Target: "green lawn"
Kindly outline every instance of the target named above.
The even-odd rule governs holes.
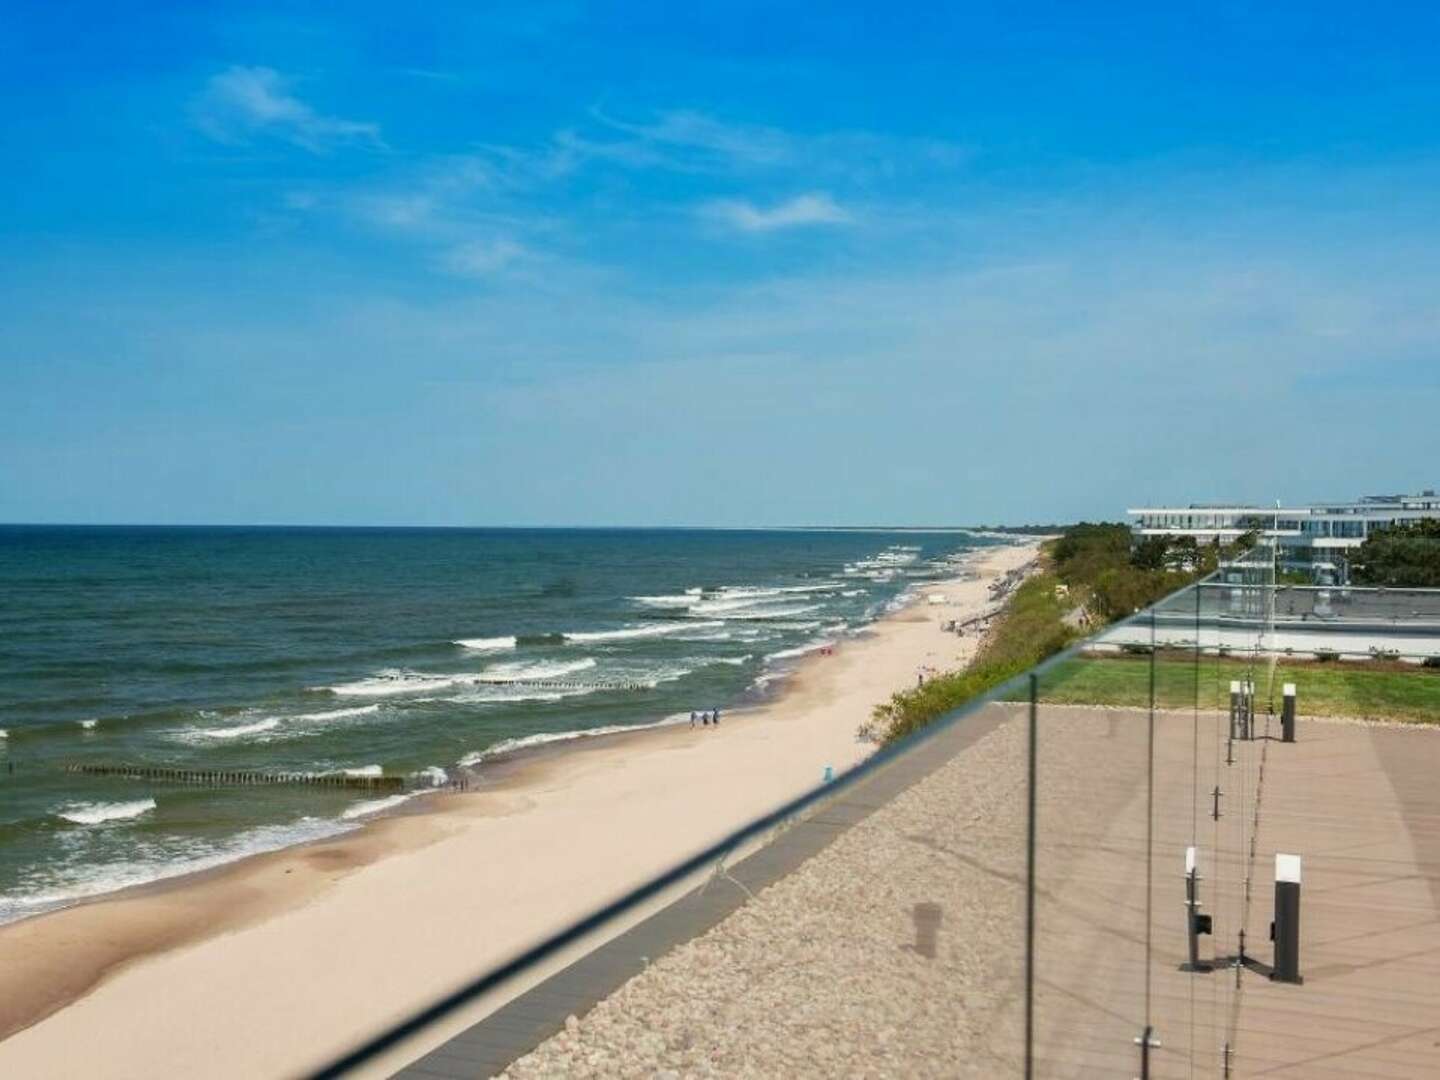
[[[1440,671],[1418,668],[1375,667],[1357,663],[1287,664],[1283,660],[1276,665],[1274,695],[1278,712],[1282,683],[1296,683],[1300,715],[1325,715],[1440,723]],[[1150,657],[1080,658],[1063,662],[1041,677],[1040,692],[1042,700],[1060,704],[1101,704],[1143,707],[1149,702]],[[1156,703],[1165,708],[1193,708],[1197,698],[1197,667],[1194,659],[1162,656],[1155,658]],[[1198,667],[1198,691],[1201,708],[1228,708],[1229,681],[1244,678],[1251,669],[1245,661],[1203,656]],[[1267,668],[1260,665],[1254,673],[1260,710],[1264,711]]]

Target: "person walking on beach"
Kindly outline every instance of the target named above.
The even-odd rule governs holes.
[[[697,714],[695,710],[690,713],[690,726],[693,728],[696,724],[697,718]]]
[[[714,708],[712,711],[712,720],[715,725],[718,726],[720,719],[720,712],[718,708]]]

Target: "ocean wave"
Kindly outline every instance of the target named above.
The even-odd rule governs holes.
[[[319,688],[341,697],[384,697],[429,692],[474,682],[480,676],[474,673],[456,674],[427,674],[402,670],[387,670],[354,682]]]
[[[823,605],[813,604],[784,608],[768,609],[735,614],[727,617],[731,619],[757,620],[761,621],[779,619],[785,619],[818,611],[823,609]]]
[[[667,608],[677,608],[688,607],[696,602],[701,594],[697,590],[694,594],[689,592],[678,594],[642,595],[627,597],[631,601],[648,607]]]
[[[69,804],[56,812],[56,816],[75,824],[86,825],[96,825],[108,822],[134,819],[155,809],[157,804],[153,798],[114,803],[103,803],[97,802]]]
[[[722,624],[702,622],[696,623],[676,622],[672,623],[650,624],[640,626],[608,631],[578,632],[566,632],[563,636],[567,641],[578,643],[590,643],[627,640],[681,634],[691,631],[697,627],[718,626]]]
[[[836,644],[834,640],[828,639],[818,639],[798,646],[766,654],[765,660],[771,661],[800,658],[825,648],[832,647]]]
[[[528,702],[550,702],[598,693],[655,689],[661,682],[672,681],[691,673],[692,668],[680,666],[663,666],[658,668],[631,669],[619,668],[605,672],[605,678],[583,682],[568,681],[556,673],[540,677],[533,674],[516,674],[506,679],[484,683],[459,694],[437,699],[419,699],[470,705],[486,705]]]
[[[722,616],[728,613],[765,609],[766,605],[786,601],[785,597],[773,593],[769,595],[730,596],[701,601],[691,606],[688,611],[698,616]]]
[[[747,654],[740,657],[729,657],[709,658],[700,662],[705,664],[712,665],[742,666],[753,659],[753,654]]]
[[[449,782],[449,776],[446,770],[438,766],[430,766],[411,774],[413,779],[424,781],[431,787],[442,787]]]
[[[752,627],[731,621],[722,623],[708,624],[691,623],[685,626],[684,632],[678,632],[668,639],[677,642],[750,642],[771,638],[770,625],[764,628]]]
[[[449,697],[416,699],[423,702],[459,705],[493,705],[532,702],[555,702],[569,698],[602,692],[605,687],[598,686],[531,689],[510,689],[498,686],[479,687]]]
[[[562,645],[566,643],[565,635],[558,633],[548,633],[544,634],[519,635],[515,638],[519,646],[533,646]]]
[[[78,723],[83,730],[93,730],[98,726],[99,720],[94,718],[80,720]]]
[[[9,735],[8,731],[6,729],[0,728],[0,739],[8,739]]]
[[[495,651],[511,649],[517,647],[517,639],[514,635],[505,637],[462,639],[452,642],[457,646],[474,651]]]
[[[262,733],[276,729],[280,723],[279,719],[271,717],[249,724],[231,727],[191,729],[182,733],[183,738],[216,739],[224,739],[239,738]]]
[[[342,820],[351,820],[375,814],[402,804],[413,798],[415,793],[404,793],[361,802],[354,805],[344,810],[340,816]]]
[[[152,858],[137,858],[121,863],[93,864],[87,861],[65,868],[29,893],[0,895],[0,925],[83,900],[139,885],[206,870],[257,854],[353,831],[357,826],[343,824],[334,820],[306,817],[290,824],[258,826],[237,835],[215,846],[208,840],[193,840],[188,855],[181,857],[168,850]]]
[[[486,669],[476,680],[491,681],[537,681],[560,678],[564,676],[595,668],[597,663],[594,658],[586,657],[572,661],[545,661],[519,662],[496,665]]]
[[[363,766],[343,768],[337,771],[347,777],[358,778],[378,778],[384,775],[383,767],[377,763]]]
[[[587,729],[540,733],[503,740],[484,749],[468,754],[458,762],[462,767],[473,767],[488,759],[532,747],[605,735],[654,729],[688,723],[688,714],[674,714],[659,721],[630,725],[605,725]]]
[[[378,703],[369,705],[348,707],[311,713],[295,714],[285,719],[290,721],[323,723],[335,720],[377,713],[381,707]]]
[[[803,585],[781,586],[742,586],[726,587],[720,591],[720,596],[749,597],[758,598],[787,595],[831,592],[841,588],[841,582],[830,581]]]

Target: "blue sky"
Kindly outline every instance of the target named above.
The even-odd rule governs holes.
[[[6,170],[0,173],[0,521],[406,524],[618,524],[951,523],[1115,516],[1139,500],[1319,498],[1440,485],[1440,6],[1429,5],[824,5],[379,4],[305,5],[250,4],[14,5],[0,32]]]

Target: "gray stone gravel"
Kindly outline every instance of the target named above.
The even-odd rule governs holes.
[[[702,935],[678,947],[505,1071],[512,1080],[555,1076],[664,1078],[814,1076],[901,1077],[987,1077],[1016,1070],[1023,1020],[1025,730],[1019,714],[837,838],[835,842]]]

